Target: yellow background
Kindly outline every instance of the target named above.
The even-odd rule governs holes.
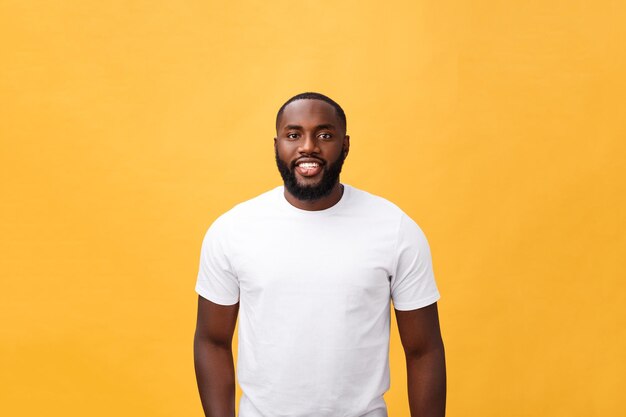
[[[193,373],[192,345],[196,304],[194,288],[202,236],[212,221],[234,205],[281,183],[273,159],[274,115],[281,103],[293,94],[312,89],[333,96],[346,110],[352,147],[341,180],[396,202],[421,225],[429,239],[442,298],[439,305],[448,363],[448,416],[619,416],[624,410],[626,327],[625,301],[626,7],[622,1],[260,1],[5,1],[0,1],[0,165],[1,169],[0,236],[0,415],[10,416],[202,416]],[[387,397],[391,417],[408,416],[403,356],[395,326],[391,341],[392,387]]]

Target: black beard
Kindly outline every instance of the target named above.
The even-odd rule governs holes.
[[[322,166],[323,172],[321,181],[317,185],[311,186],[303,186],[298,183],[295,174],[295,163],[290,169],[285,162],[279,158],[277,149],[275,147],[275,157],[278,169],[284,182],[285,187],[289,193],[299,200],[306,201],[314,201],[329,195],[338,182],[345,156],[343,151],[337,160],[329,164]]]

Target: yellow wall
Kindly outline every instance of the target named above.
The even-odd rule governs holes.
[[[333,96],[346,109],[352,146],[343,181],[395,201],[420,224],[430,239],[441,298],[440,307],[449,371],[448,416],[621,416],[626,375],[625,217],[626,175],[626,7],[622,1],[299,1],[44,1],[0,1],[0,182],[0,414],[4,416],[202,416],[193,374],[192,347],[196,303],[195,284],[201,240],[208,225],[224,210],[279,184],[272,147],[274,113],[286,97],[312,89]],[[392,388],[387,396],[391,417],[408,416],[402,353],[395,327],[392,339]]]

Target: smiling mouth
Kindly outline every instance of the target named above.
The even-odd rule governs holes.
[[[315,161],[302,161],[300,162],[296,162],[296,169],[295,167],[296,172],[305,177],[312,177],[318,175],[322,170],[322,163]]]

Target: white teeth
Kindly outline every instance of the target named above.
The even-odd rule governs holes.
[[[310,162],[302,162],[304,163],[300,163],[299,166],[306,169],[310,169],[318,167],[319,165],[318,163]]]

